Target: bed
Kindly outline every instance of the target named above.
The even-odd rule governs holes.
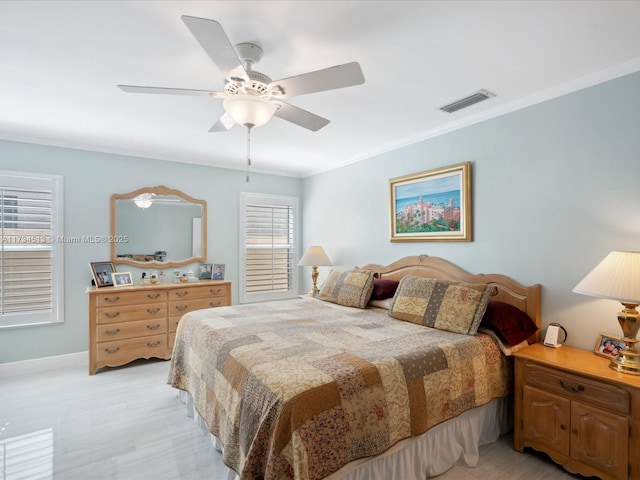
[[[318,299],[306,296],[288,300],[201,310],[186,314],[179,324],[168,382],[178,389],[205,429],[213,435],[233,479],[308,479],[423,478],[441,473],[456,463],[472,466],[477,460],[478,444],[493,441],[509,427],[509,395],[512,389],[512,363],[508,352],[537,339],[540,311],[540,285],[524,286],[500,274],[473,275],[442,259],[423,255],[404,258],[386,266],[370,264],[355,270],[330,272]],[[533,324],[518,332],[528,340],[510,343],[484,324],[489,306],[514,309]],[[373,290],[395,284],[393,296],[372,302]],[[421,298],[428,289],[427,301]]]

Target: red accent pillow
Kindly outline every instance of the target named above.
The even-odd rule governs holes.
[[[488,304],[481,325],[494,331],[502,341],[513,346],[517,345],[528,338],[536,332],[538,328],[528,315],[516,307],[506,303],[492,300]]]
[[[372,295],[370,300],[382,300],[393,297],[396,291],[400,281],[385,279],[374,279],[374,283]]]

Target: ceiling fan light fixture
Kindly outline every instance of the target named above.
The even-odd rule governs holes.
[[[144,193],[137,196],[133,199],[136,206],[144,210],[152,206],[154,193]]]
[[[224,109],[237,124],[251,128],[261,126],[268,122],[272,117],[277,109],[276,105],[270,101],[260,96],[245,94],[240,94],[225,98],[223,105]]]

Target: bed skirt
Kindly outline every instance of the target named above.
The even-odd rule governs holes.
[[[512,429],[512,396],[493,400],[487,404],[471,409],[454,418],[435,426],[422,435],[402,440],[383,453],[375,457],[359,459],[348,464],[324,479],[327,480],[368,480],[372,478],[396,478],[421,480],[444,473],[455,465],[472,467],[477,464],[479,457],[479,446],[496,441],[502,433],[506,433]],[[187,415],[196,421],[205,434],[210,435],[213,447],[222,452],[222,446],[218,439],[209,432],[209,428],[194,407],[189,392],[179,391],[180,400],[185,404]],[[237,480],[237,474],[228,468],[227,480]]]

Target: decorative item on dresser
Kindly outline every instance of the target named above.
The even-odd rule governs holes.
[[[640,377],[627,375],[608,369],[608,360],[594,355],[590,352],[566,347],[555,349],[546,348],[541,344],[535,344],[516,352],[515,375],[514,449],[523,453],[525,446],[547,453],[553,460],[569,471],[587,476],[596,476],[605,480],[640,480],[640,415]]]
[[[153,357],[167,359],[171,358],[177,325],[185,313],[196,310],[231,305],[231,281],[211,281],[176,284],[172,283],[140,286],[89,288],[89,374],[94,374],[100,367],[124,365],[136,359]]]

